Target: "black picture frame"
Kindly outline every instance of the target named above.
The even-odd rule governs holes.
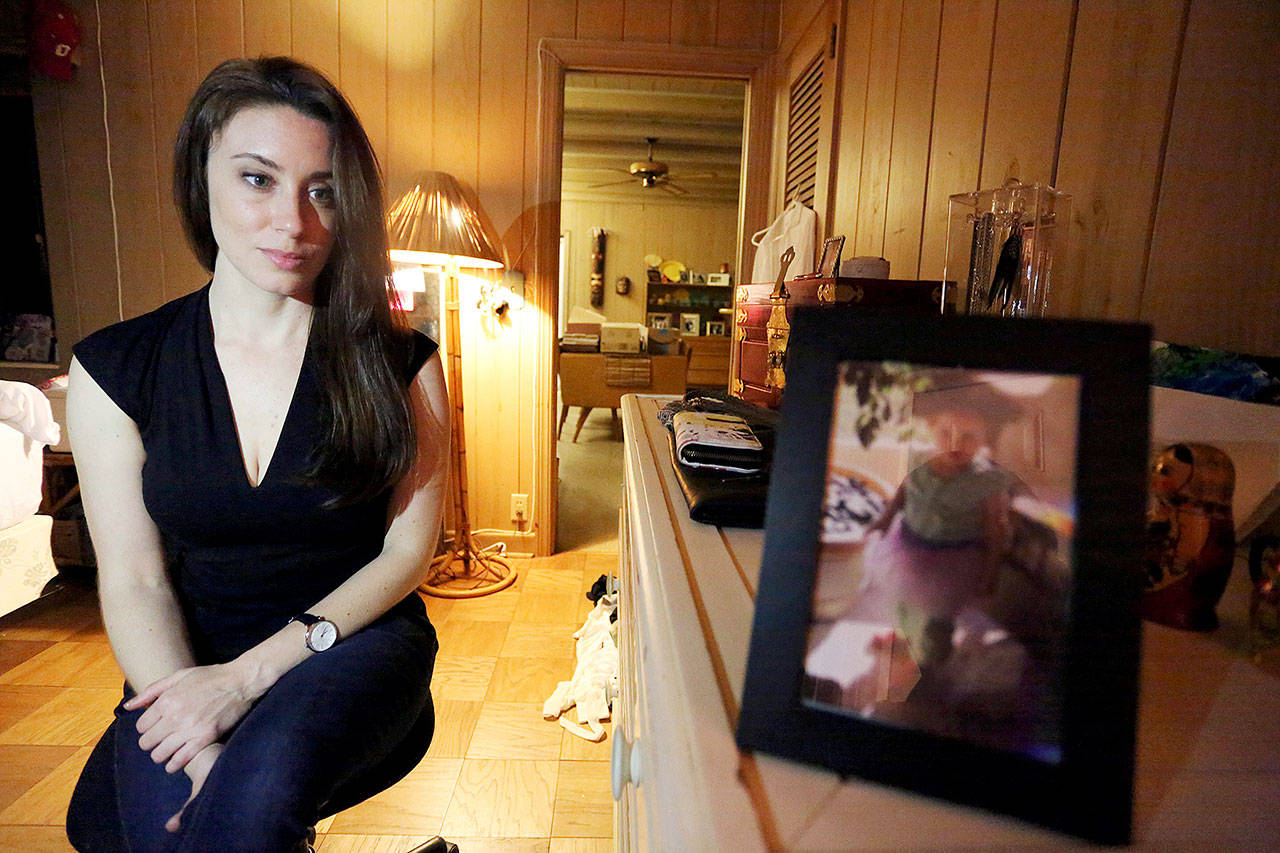
[[[1143,325],[965,316],[927,317],[801,307],[792,322],[787,359],[787,379],[768,498],[763,555],[737,737],[738,746],[828,767],[835,771],[1014,816],[1093,841],[1116,844],[1130,841],[1140,633],[1141,555],[1148,459],[1149,329]],[[812,699],[813,678],[806,672],[822,535],[837,387],[857,365],[885,364],[1075,378],[1074,520],[1065,609],[1049,692],[1059,702],[1046,717],[1056,750],[1023,750],[882,719]]]

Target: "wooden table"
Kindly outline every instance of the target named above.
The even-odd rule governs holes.
[[[763,541],[762,531],[720,528],[691,521],[671,468],[665,431],[655,418],[660,400],[628,396],[623,403],[626,497],[621,521],[619,638],[622,684],[614,705],[614,781],[618,850],[899,850],[903,849],[1050,850],[1082,848],[1083,842],[1020,821],[766,755],[740,753],[732,739],[741,696]],[[1144,624],[1134,821],[1135,847],[1146,850],[1276,850],[1280,835],[1280,670],[1275,656],[1256,663],[1242,652],[1249,583],[1241,562],[1219,607],[1223,627],[1206,634],[1182,632],[1154,624]]]
[[[633,393],[684,394],[689,361],[689,353],[673,355],[616,355],[604,353],[567,353],[560,353],[559,375],[562,406],[557,435],[562,431],[570,405],[581,409],[573,438],[575,443],[583,425],[592,408],[610,408],[615,418],[623,395]],[[631,381],[627,384],[619,384],[610,376],[619,372],[609,369],[619,364],[638,368],[641,374],[647,366],[648,382]]]

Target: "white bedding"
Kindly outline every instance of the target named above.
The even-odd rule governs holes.
[[[49,401],[37,388],[25,383],[0,380],[0,614],[7,613],[37,598],[45,585],[56,573],[51,550],[52,518],[36,514],[40,504],[44,446],[58,443],[60,436],[59,426],[54,420]]]
[[[45,584],[57,574],[51,551],[52,518],[45,515],[33,515],[16,524],[0,531],[0,615],[10,612],[38,598]]]
[[[40,504],[44,446],[58,443],[61,431],[54,419],[49,401],[40,390],[26,383],[0,380],[0,530],[4,530],[35,514]]]

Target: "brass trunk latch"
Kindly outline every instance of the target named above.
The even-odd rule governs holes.
[[[794,247],[789,247],[780,258],[780,270],[775,287],[770,297],[772,306],[766,329],[768,346],[766,384],[770,388],[781,389],[785,387],[784,367],[786,350],[789,337],[789,323],[786,312],[786,305],[790,295],[785,286],[785,276],[788,268],[795,255]]]

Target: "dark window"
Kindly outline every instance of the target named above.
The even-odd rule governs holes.
[[[5,56],[0,59],[0,134],[0,162],[5,164],[6,177],[3,183],[3,202],[0,206],[0,258],[4,271],[0,278],[0,359],[43,362],[55,360],[52,298],[48,265],[33,113],[25,57]]]

